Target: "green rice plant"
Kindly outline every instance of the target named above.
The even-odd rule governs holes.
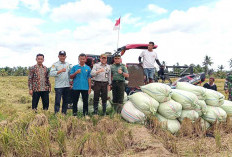
[[[66,135],[64,131],[60,130],[58,130],[57,135],[57,141],[59,146],[59,150],[61,155],[66,152]]]
[[[73,153],[72,151],[73,156],[76,156],[83,155],[84,146],[85,144],[88,140],[90,138],[90,134],[89,133],[85,133],[82,137],[77,138],[75,143],[74,144]]]
[[[222,146],[221,139],[221,135],[219,131],[217,130],[215,130],[214,135],[215,137],[216,149],[219,151]]]

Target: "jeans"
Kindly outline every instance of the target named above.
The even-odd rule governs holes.
[[[38,92],[33,92],[32,101],[32,109],[37,109],[38,103],[41,96],[43,106],[43,110],[48,110],[49,106],[49,91],[40,91]]]
[[[84,117],[86,115],[88,115],[88,99],[89,93],[88,95],[88,90],[72,90],[73,104],[73,115],[76,116],[77,114],[77,106],[80,94],[81,93],[83,101],[83,113]]]
[[[144,73],[146,77],[146,80],[148,83],[149,79],[154,80],[154,75],[155,71],[154,68],[144,68]]]
[[[62,96],[62,113],[66,114],[67,110],[67,102],[69,90],[69,87],[64,87],[66,88],[55,88],[55,104],[54,109],[55,113],[59,112],[60,108],[60,104],[61,98]]]

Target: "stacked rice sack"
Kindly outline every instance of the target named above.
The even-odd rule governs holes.
[[[141,87],[141,90],[145,93],[146,93],[159,102],[159,105],[156,116],[159,121],[160,121],[163,128],[168,130],[172,133],[177,133],[180,128],[180,124],[178,120],[178,119],[181,115],[182,111],[182,105],[179,103],[171,99],[172,93],[170,86],[160,83],[152,83]]]
[[[224,103],[224,95],[216,91],[208,89],[206,89],[200,86],[196,86],[185,82],[178,82],[176,88],[177,89],[190,92],[196,95],[198,99],[198,109],[193,109],[196,111],[198,111],[199,117],[200,115],[203,119],[212,124],[218,121],[218,122],[222,122],[226,121],[227,114],[226,113],[220,106]],[[200,111],[198,110],[199,108],[200,110]]]
[[[154,115],[157,111],[159,104],[158,102],[147,94],[142,92],[137,92],[132,95],[128,96],[129,100],[124,105],[121,112],[122,117],[126,120],[133,123],[136,122],[143,123],[145,119],[145,116],[148,115],[152,114]]]
[[[200,86],[196,86],[185,82],[178,82],[175,89],[171,89],[168,85],[160,83],[153,83],[146,85],[140,87],[142,91],[134,94],[128,97],[130,101],[127,101],[123,107],[121,114],[124,119],[132,123],[136,122],[143,123],[147,115],[155,115],[160,122],[163,128],[168,130],[172,133],[178,132],[180,128],[180,124],[186,117],[194,122],[200,118],[201,125],[203,129],[208,129],[212,123],[218,122],[222,122],[226,121],[227,114],[232,116],[232,102],[223,99],[225,98],[221,93],[212,90],[206,89]]]
[[[147,85],[141,86],[141,88],[142,92],[137,92],[130,96],[128,96],[129,100],[123,107],[121,114],[123,118],[130,122],[143,122],[146,116],[148,115],[152,115],[156,116],[159,121],[160,121],[163,128],[168,130],[173,133],[175,133],[179,130],[180,126],[180,122],[176,119],[179,118],[181,114],[182,108],[181,104],[178,103],[172,100],[171,99],[172,92],[170,87],[168,85],[160,83],[152,83]],[[131,108],[130,113],[128,110],[129,106]]]

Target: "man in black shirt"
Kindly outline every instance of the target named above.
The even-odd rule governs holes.
[[[217,91],[217,87],[214,83],[215,80],[212,76],[210,79],[209,77],[209,82],[205,83],[203,86],[204,88],[211,89]]]

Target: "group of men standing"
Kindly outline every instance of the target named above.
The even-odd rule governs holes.
[[[106,114],[106,104],[108,96],[108,92],[112,87],[113,97],[113,104],[115,111],[120,112],[122,107],[124,97],[125,85],[125,78],[128,78],[129,76],[127,69],[121,62],[121,55],[114,55],[114,64],[110,66],[107,63],[107,55],[103,53],[100,57],[100,62],[95,64],[94,65],[92,71],[90,67],[85,64],[87,57],[84,53],[80,54],[78,58],[79,64],[72,67],[69,63],[65,61],[67,56],[65,51],[60,51],[58,55],[59,61],[53,64],[51,68],[50,73],[47,67],[43,65],[44,58],[44,54],[38,54],[36,57],[37,64],[29,68],[28,84],[29,88],[29,94],[32,95],[32,109],[37,110],[37,108],[40,97],[42,98],[43,109],[48,111],[49,105],[49,93],[51,90],[51,85],[49,80],[49,76],[55,77],[55,104],[54,109],[55,113],[59,112],[60,108],[61,97],[63,100],[61,113],[67,114],[68,96],[69,92],[71,89],[73,108],[73,115],[77,116],[78,109],[77,106],[80,95],[81,94],[83,101],[83,115],[88,115],[88,98],[91,91],[91,83],[94,79],[94,84],[93,88],[94,92],[94,114],[98,114],[98,110],[99,98],[101,97],[103,109],[103,114]]]
[[[59,61],[58,61],[52,65],[50,73],[47,67],[42,64],[44,60],[44,55],[39,53],[36,57],[37,64],[29,68],[28,84],[29,88],[29,94],[32,95],[32,109],[37,109],[38,103],[41,96],[42,99],[43,109],[47,110],[49,106],[49,93],[51,90],[51,85],[49,80],[49,76],[55,77],[55,104],[54,109],[55,113],[59,112],[60,108],[61,97],[63,99],[62,108],[61,112],[66,114],[67,110],[67,103],[71,88],[72,101],[73,105],[73,115],[76,116],[78,110],[77,106],[80,95],[81,94],[83,102],[83,115],[88,115],[88,97],[92,90],[91,85],[94,79],[94,84],[93,88],[94,92],[94,114],[98,114],[98,109],[99,99],[101,96],[103,110],[103,114],[106,115],[106,104],[108,96],[108,92],[112,89],[113,97],[113,107],[116,112],[120,112],[122,108],[124,96],[125,86],[125,78],[128,78],[129,76],[127,69],[124,64],[121,63],[121,55],[114,55],[114,62],[111,66],[107,64],[107,55],[103,53],[100,57],[100,62],[94,64],[92,69],[86,65],[87,56],[84,53],[80,54],[78,58],[79,64],[72,67],[69,63],[65,61],[67,56],[65,51],[60,51],[58,55]],[[157,56],[156,52],[153,51],[154,46],[154,42],[149,42],[148,49],[142,52],[139,57],[139,62],[143,65],[144,73],[146,77],[145,84],[153,82],[155,70],[154,66],[155,62],[160,66],[161,66]],[[232,74],[229,74],[226,79],[225,86],[225,90],[226,94],[229,93],[229,100],[232,100],[232,96],[231,92],[232,88]],[[209,78],[209,83],[204,85],[207,88],[217,90],[213,78]],[[143,63],[141,60],[143,57]]]

